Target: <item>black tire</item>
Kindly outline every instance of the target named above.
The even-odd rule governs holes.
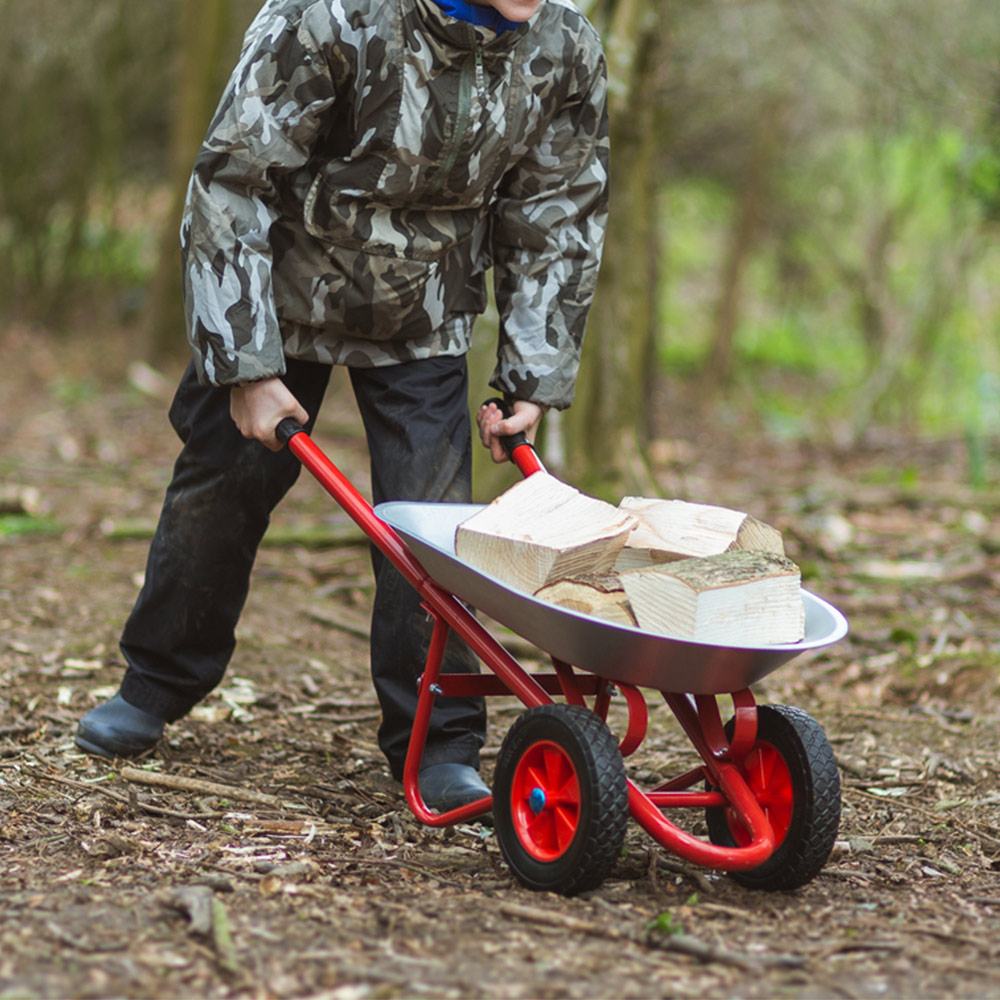
[[[830,856],[839,826],[841,807],[840,777],[832,747],[818,723],[804,711],[784,705],[758,706],[756,744],[748,757],[751,773],[755,761],[761,764],[758,772],[745,775],[773,824],[772,807],[778,826],[787,826],[782,840],[770,858],[757,868],[728,874],[737,882],[749,888],[777,891],[795,889],[811,881],[820,871]],[[710,840],[720,846],[737,846],[743,826],[726,807],[710,807],[705,811]],[[782,783],[791,801],[770,806],[762,794],[768,779],[761,776],[767,764],[774,765],[778,757],[788,771],[772,781],[772,787]],[[732,720],[725,729],[731,738],[733,727]]]
[[[497,837],[502,852],[513,873],[527,888],[571,895],[598,887],[620,857],[629,813],[625,767],[616,741],[601,718],[584,707],[561,704],[549,704],[528,709],[511,727],[502,744],[494,772],[493,807]]]

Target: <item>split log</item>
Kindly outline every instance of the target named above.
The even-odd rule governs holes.
[[[760,551],[785,555],[781,534],[774,528],[743,512],[723,507],[682,501],[627,496],[619,504],[620,509],[637,517],[638,525],[628,539],[615,567],[620,572],[685,558],[705,557],[731,551]]]
[[[635,627],[636,623],[619,575],[615,574],[581,576],[571,580],[559,580],[542,588],[534,595],[541,600],[618,624]]]
[[[648,632],[717,645],[754,646],[796,642],[802,639],[804,630],[804,612],[800,590],[800,574],[796,565],[783,556],[761,552],[728,552],[713,556],[683,560],[621,574],[621,580],[639,627]]]
[[[538,472],[516,484],[456,528],[455,550],[458,557],[496,579],[514,588],[533,593],[549,583],[586,574],[610,573],[629,533],[636,524],[636,518],[612,505],[585,495],[547,473]]]

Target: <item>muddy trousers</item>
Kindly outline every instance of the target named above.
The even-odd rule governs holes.
[[[252,566],[273,509],[297,479],[302,465],[287,449],[277,453],[242,437],[229,416],[229,390],[201,386],[190,366],[183,377],[170,410],[170,419],[183,444],[168,487],[147,562],[144,584],[123,630],[121,648],[127,662],[121,693],[130,704],[172,722],[181,717],[219,684],[236,647],[235,630],[248,593]],[[441,357],[375,369],[350,369],[351,382],[363,421],[371,458],[373,499],[466,502],[471,498],[471,425],[468,413],[465,357]],[[376,586],[372,612],[371,671],[382,714],[378,740],[395,778],[401,778],[416,702],[416,682],[425,665],[431,627],[417,593],[380,553],[372,549]],[[439,698],[434,708],[423,763],[456,762],[476,766],[486,730],[482,698]],[[329,366],[290,359],[284,381],[314,420],[331,374]],[[479,666],[466,645],[452,635],[446,648],[444,671],[475,672]]]

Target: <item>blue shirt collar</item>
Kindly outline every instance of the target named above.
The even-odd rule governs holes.
[[[519,26],[518,22],[512,22],[502,16],[492,6],[480,5],[462,0],[435,0],[438,6],[448,15],[459,20],[493,29],[498,34],[515,29]]]

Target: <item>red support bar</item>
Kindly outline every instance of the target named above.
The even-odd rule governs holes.
[[[648,708],[642,692],[637,688],[631,685],[620,683],[616,686],[625,699],[628,712],[628,721],[626,735],[622,738],[619,749],[623,757],[628,757],[637,750],[645,738],[648,726]]]
[[[552,662],[556,672],[562,694],[568,704],[586,707],[585,701],[572,667],[563,661],[553,658]]]
[[[612,697],[615,691],[615,686],[609,682],[603,685],[597,694],[594,702],[593,711],[606,723]]]
[[[462,697],[485,696],[501,696],[510,694],[510,690],[499,677],[492,674],[466,674],[448,673],[439,675],[438,683],[443,695]],[[558,695],[563,692],[556,674],[531,674],[529,675],[548,695]],[[578,689],[583,695],[596,695],[604,681],[595,675],[589,674],[576,677]]]
[[[741,847],[726,847],[707,843],[680,829],[665,818],[649,796],[638,789],[633,782],[628,781],[628,799],[631,814],[653,839],[676,855],[695,864],[727,871],[748,870],[759,866],[771,856],[775,848],[774,834],[756,799],[733,765],[721,764],[720,769],[720,785],[725,802],[732,806],[750,831],[751,843]]]
[[[687,791],[651,791],[646,794],[650,801],[660,809],[673,808],[699,808],[722,807],[728,804],[720,792],[714,791],[691,792]]]
[[[417,820],[429,826],[438,827],[449,825],[484,814],[492,806],[492,795],[441,814],[430,811],[423,799],[419,787],[419,773],[445,646],[449,628],[440,618],[436,618],[433,630],[424,673],[420,682],[418,702],[405,760],[403,782],[406,799]]]
[[[442,589],[428,578],[420,590],[425,598],[425,604],[434,616],[443,619],[483,662],[499,677],[509,693],[515,696],[527,707],[551,703],[552,699],[543,688],[494,638],[468,609],[455,597]]]
[[[679,856],[694,863],[727,871],[747,870],[757,867],[771,856],[776,846],[774,833],[760,805],[735,764],[725,759],[728,749],[714,698],[702,697],[694,699],[685,694],[661,692],[704,763],[704,768],[690,772],[650,795],[642,792],[630,781],[628,786],[630,810],[634,818],[659,843]],[[716,786],[721,800],[712,799],[707,805],[723,804],[731,807],[750,833],[751,841],[747,846],[731,847],[709,844],[682,831],[664,817],[654,802],[654,797],[661,800],[684,782],[694,783],[700,773],[706,772]],[[753,723],[749,715],[756,712],[751,693],[747,690],[734,694],[734,701],[743,715],[741,724],[744,734]],[[686,793],[689,802],[700,793]]]
[[[733,733],[726,758],[741,763],[751,751],[756,741],[757,729],[757,715],[755,702],[752,693],[747,689],[731,694],[734,706],[734,716]]]
[[[704,782],[706,774],[704,767],[698,767],[672,779],[653,790],[654,793],[679,791],[687,789],[699,782]]]

